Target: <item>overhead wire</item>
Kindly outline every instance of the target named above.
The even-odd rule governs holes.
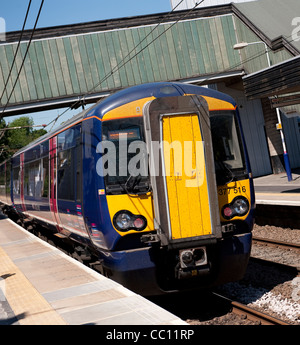
[[[152,30],[142,41],[140,41],[130,53],[126,55],[126,57],[120,61],[118,65],[114,67],[114,69],[107,74],[104,78],[91,89],[72,105],[61,114],[60,114],[45,127],[49,126],[49,125],[54,122],[53,126],[51,128],[50,132],[57,121],[57,120],[69,110],[73,108],[78,102],[82,102],[87,95],[91,93],[94,89],[100,85],[110,77],[121,68],[133,59],[139,54],[147,48],[154,42],[163,35],[175,25],[185,17],[205,0],[203,0],[196,3],[195,5],[190,11],[184,12],[183,16],[177,20],[165,30],[139,51],[135,53],[135,55],[131,57],[126,61],[124,61],[136,48],[138,46],[153,32],[153,30],[157,28],[166,18],[164,17],[162,21],[157,25]],[[266,53],[264,50],[263,52],[252,55],[245,59],[240,61],[239,62],[216,74],[214,74],[214,78],[219,75],[221,75],[225,72],[229,72],[234,69],[245,64],[250,62],[260,57],[265,55]],[[202,80],[199,85],[204,85],[212,78],[209,76]],[[291,35],[285,38],[290,43],[294,40],[288,40],[293,36]],[[167,14],[167,16],[174,11],[175,7],[172,11]],[[180,5],[181,1],[176,7]]]
[[[32,0],[30,0],[28,5],[25,17],[21,31],[20,37],[17,45],[16,52],[15,50],[13,61],[11,65],[9,73],[4,86],[2,93],[0,97],[0,103],[1,103],[3,96],[7,88],[8,83],[10,79],[16,59],[18,52],[22,39],[26,24],[30,8]]]
[[[153,32],[158,27],[164,22],[167,18],[184,0],[181,0],[170,12],[166,14],[156,26],[138,43],[135,46],[118,64],[108,73],[96,84],[78,100],[76,101],[68,108],[54,119],[48,123],[46,127],[53,123],[53,124],[50,130],[51,131],[58,119],[75,106],[80,102],[84,101],[85,97],[90,94],[100,85],[115,73],[129,62],[135,58],[169,30],[180,21],[184,19],[189,13],[206,0],[202,0],[196,3],[193,8],[188,11],[184,12],[182,16],[167,28],[144,47],[142,48],[131,57],[130,56]],[[214,77],[225,72],[231,71],[231,70],[252,60],[264,55],[264,52],[248,58],[240,62],[217,74]],[[13,91],[15,87],[26,57],[30,45],[28,45],[18,76],[11,93],[8,101],[5,107],[2,112],[4,112],[8,104]],[[31,43],[32,38],[41,10],[44,0],[43,0],[41,4],[39,12],[34,29],[32,33],[31,38],[29,42]],[[208,81],[211,77],[208,77],[202,81],[200,85]],[[126,59],[129,57],[128,61]]]
[[[218,73],[213,75],[214,78],[224,73],[229,72],[234,69],[249,62],[258,58],[265,55],[265,51],[261,52],[254,55],[252,55],[245,59],[240,61],[234,65],[232,65],[226,69]],[[60,114],[46,126],[46,127],[50,125],[53,121],[55,121],[63,115],[69,110],[77,103],[80,101],[76,101],[74,104],[67,109],[61,114]],[[205,85],[205,82],[209,81],[211,78],[211,76],[206,77],[208,78],[203,79],[200,83],[200,85]],[[112,76],[111,72],[107,75],[106,80],[111,74]],[[82,100],[88,93],[87,93],[80,99]],[[133,58],[137,56],[135,56],[129,60],[125,62],[127,63]],[[95,88],[102,83],[98,83],[98,85],[93,87]],[[288,36],[287,39],[292,37],[293,36]],[[290,43],[294,40],[290,40],[292,41],[287,41]],[[125,63],[121,66],[122,67],[123,67]]]
[[[40,5],[39,9],[35,22],[34,26],[32,30],[30,38],[24,55],[22,61],[17,77],[14,83],[8,98],[6,103],[3,109],[2,108],[2,112],[0,115],[0,119],[4,116],[2,115],[5,111],[8,105],[18,81],[23,67],[29,50],[37,24],[39,19],[44,2],[44,0],[42,0]]]
[[[160,34],[139,51],[137,52],[131,57],[130,56],[153,32],[156,29],[166,20],[169,15],[175,11],[175,9],[185,0],[181,0],[170,12],[168,12],[154,28],[138,43],[135,46],[116,66],[108,73],[96,84],[78,100],[68,108],[61,114],[56,117],[55,119],[48,123],[46,127],[47,127],[54,122],[50,130],[51,131],[58,119],[77,104],[83,101],[86,96],[90,94],[100,85],[104,82],[116,72],[123,67],[129,62],[135,58],[143,51],[146,49],[154,42],[169,30],[198,6],[206,0],[202,0],[196,3],[192,9],[186,13],[185,13],[176,21],[169,27]],[[130,58],[126,60],[129,56]]]
[[[169,28],[162,33],[145,46],[145,47],[128,60],[124,62],[123,61],[129,57],[137,48],[139,46],[164,22],[170,14],[174,12],[176,9],[184,0],[181,0],[171,11],[164,16],[158,24],[154,26],[150,32],[137,44],[135,46],[111,71],[98,83],[93,86],[93,88],[88,91],[83,97],[91,93],[94,89],[100,85],[105,81],[114,73],[121,68],[126,64],[133,59],[155,41],[163,34],[168,30],[169,30]],[[191,10],[191,11],[194,9],[205,0],[202,0],[196,4],[195,5]],[[180,19],[173,24],[175,24],[180,20],[182,20],[182,18]]]
[[[82,102],[86,96],[92,93],[92,91],[104,82],[122,67],[127,63],[137,56],[139,54],[136,54],[129,60],[124,63],[123,62],[126,58],[130,56],[137,48],[140,45],[150,36],[157,27],[161,25],[161,23],[165,21],[168,16],[175,11],[175,9],[185,0],[181,0],[171,11],[167,13],[155,27],[139,42],[132,49],[112,70],[108,73],[96,84],[86,93],[78,100],[74,103],[61,114],[58,115],[55,119],[48,123],[48,127],[52,122],[53,124],[50,130],[51,131],[54,126],[59,118],[65,114],[68,111],[76,106],[76,104]],[[200,1],[203,2],[204,0]]]
[[[256,59],[265,55],[266,55],[266,52],[264,48],[264,51],[250,56],[247,58],[229,67],[218,73],[213,75],[214,78],[225,73],[235,69],[238,67],[250,62]],[[207,78],[202,80],[200,83],[200,85],[205,85],[205,82],[209,81],[211,78],[212,77],[207,77]],[[293,36],[291,35],[286,37],[287,42],[290,43],[294,40],[288,40]],[[270,49],[268,49],[268,53],[272,52],[272,50]],[[266,42],[262,41],[260,42],[264,42],[264,43]],[[272,64],[271,68],[273,66]]]

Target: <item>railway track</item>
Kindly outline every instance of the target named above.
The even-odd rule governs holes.
[[[296,266],[284,264],[266,259],[258,258],[254,257],[250,257],[250,261],[255,262],[261,265],[269,266],[273,266],[277,268],[278,269],[289,272],[294,273],[295,276],[300,276],[300,267],[298,266]]]
[[[262,325],[290,325],[290,324],[284,321],[277,318],[275,318],[267,314],[261,312],[242,304],[238,302],[233,301],[231,302],[232,306],[232,312],[238,315],[246,315],[247,319],[251,320],[252,321],[258,322]]]
[[[287,322],[262,312],[236,301],[234,301],[226,297],[216,293],[213,293],[216,297],[221,299],[228,303],[230,303],[232,309],[231,311],[235,314],[247,319],[258,323],[262,325],[289,325],[291,324]]]
[[[287,242],[283,241],[270,239],[266,238],[257,237],[253,237],[253,244],[264,245],[271,247],[282,249],[289,252],[292,251],[300,254],[300,245],[296,243]],[[274,266],[279,269],[291,272],[298,276],[300,275],[300,266],[291,264],[283,263],[278,262],[271,259],[258,257],[251,255],[250,260],[256,262],[260,264],[271,266]]]
[[[287,249],[300,250],[300,244],[275,240],[253,236],[253,243],[269,245],[267,246],[274,246],[283,248]]]

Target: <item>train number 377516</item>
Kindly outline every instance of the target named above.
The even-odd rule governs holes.
[[[247,188],[244,186],[241,186],[237,187],[233,187],[219,188],[218,190],[218,194],[221,196],[225,195],[238,194],[246,193],[247,192]]]

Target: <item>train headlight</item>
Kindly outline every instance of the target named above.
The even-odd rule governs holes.
[[[237,196],[239,197],[234,198],[232,202],[229,204],[225,205],[222,209],[222,216],[226,219],[231,219],[236,216],[241,217],[247,214],[249,210],[249,203],[247,199],[246,198],[242,196]]]
[[[131,221],[131,217],[126,213],[119,213],[116,218],[115,221],[116,227],[120,229],[121,230],[127,230],[130,226]]]
[[[113,223],[116,229],[120,231],[126,231],[133,230],[140,231],[145,229],[147,225],[147,221],[145,217],[141,215],[134,215],[130,212],[126,210],[123,210],[118,212],[114,215],[113,222]]]
[[[238,198],[237,198],[233,204],[233,206],[234,210],[237,215],[244,215],[248,212],[249,208],[249,204],[247,199],[240,197]]]

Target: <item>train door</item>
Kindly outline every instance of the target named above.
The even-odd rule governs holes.
[[[57,184],[56,186],[57,178],[57,137],[52,137],[54,138],[50,138],[49,145],[49,153],[50,175],[50,198],[49,200],[50,204],[50,208],[53,220],[53,221],[56,225],[57,230],[60,231],[60,222],[58,213],[57,202]]]
[[[11,174],[12,176],[11,161],[9,160],[7,160],[6,165],[6,194],[7,204],[10,205],[12,204],[12,189]]]
[[[24,213],[26,210],[24,198],[24,153],[21,153],[20,156],[20,195],[22,210]]]
[[[222,235],[218,211],[217,191],[214,175],[214,164],[210,128],[209,111],[205,100],[199,96],[181,96],[156,99],[150,103],[145,110],[145,126],[146,138],[149,155],[151,180],[153,192],[156,228],[163,244],[175,247],[190,240],[202,242],[204,238],[209,243]]]

